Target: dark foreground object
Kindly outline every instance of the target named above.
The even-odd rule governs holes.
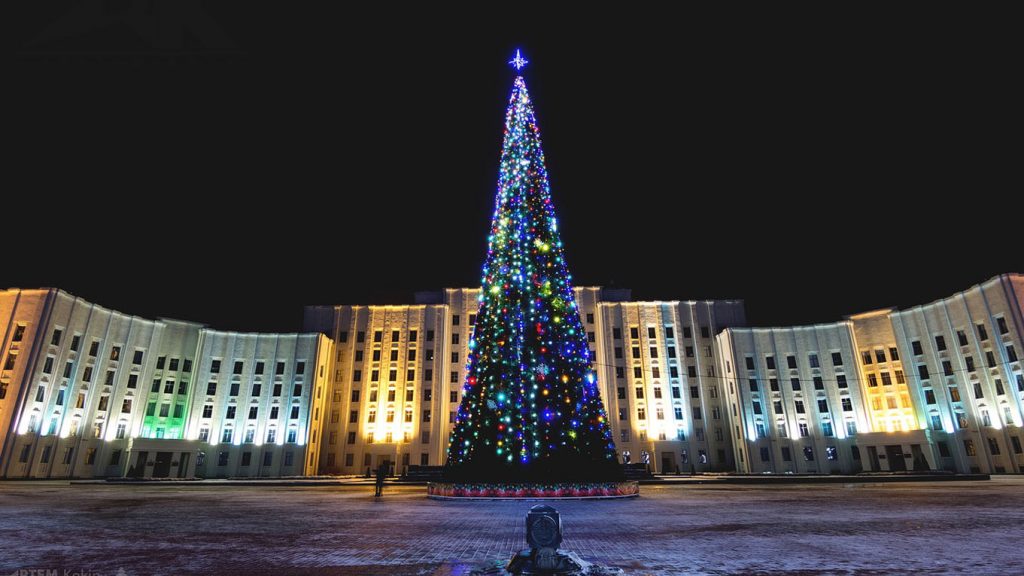
[[[510,483],[466,482],[430,482],[427,486],[427,494],[429,498],[438,499],[552,498],[574,499],[585,498],[629,498],[639,496],[639,485],[635,480],[615,482]]]
[[[597,566],[585,561],[576,554],[557,550],[562,541],[560,515],[554,508],[544,505],[536,505],[531,508],[526,519],[526,540],[530,547],[515,554],[506,566],[494,565],[473,571],[470,575],[543,575],[594,576],[623,574],[622,569]]]

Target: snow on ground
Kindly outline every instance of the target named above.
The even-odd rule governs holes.
[[[435,501],[424,498],[425,487],[388,487],[382,501],[372,499],[372,486],[264,487],[69,485],[57,482],[0,482],[0,576],[20,570],[70,570],[80,576],[218,574],[279,575],[461,575],[483,562],[503,558],[524,546],[524,517],[533,501]],[[999,477],[989,482],[757,486],[643,486],[639,500],[559,501],[565,537],[563,548],[579,553],[585,560],[624,568],[628,574],[838,574],[861,575],[906,574],[1024,574],[1024,477]]]

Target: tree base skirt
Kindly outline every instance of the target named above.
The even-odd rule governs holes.
[[[635,481],[619,481],[615,482],[591,482],[509,483],[483,482],[479,483],[463,482],[429,482],[427,488],[427,497],[434,499],[576,499],[595,499],[630,498],[639,496],[639,484]]]

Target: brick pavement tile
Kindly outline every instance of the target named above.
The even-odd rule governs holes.
[[[420,486],[395,488],[375,501],[364,487],[253,488],[141,486],[70,486],[57,484],[0,482],[0,575],[19,569],[76,569],[114,575],[122,567],[127,575],[250,574],[254,575],[347,574],[465,574],[472,566],[508,557],[525,545],[525,512],[538,501],[440,502],[426,499]],[[645,486],[640,499],[617,501],[569,501],[554,503],[562,514],[566,548],[590,561],[622,567],[632,574],[739,574],[786,571],[804,574],[839,573],[851,574],[928,573],[1024,574],[1024,561],[1014,543],[1024,538],[1024,478],[1002,477],[990,482],[762,487]]]

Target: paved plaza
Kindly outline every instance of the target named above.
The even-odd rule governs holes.
[[[71,485],[65,482],[2,482],[0,486],[0,576],[23,570],[57,570],[61,576],[223,574],[277,575],[459,575],[488,560],[505,557],[524,545],[524,516],[534,501],[437,502],[423,497],[424,487],[388,487],[384,499],[375,502],[371,486],[265,487]],[[999,477],[989,482],[751,486],[720,485],[644,486],[639,500],[557,502],[566,534],[563,548],[577,552],[585,559],[626,569],[627,574],[984,574],[1024,574],[1024,477]]]

